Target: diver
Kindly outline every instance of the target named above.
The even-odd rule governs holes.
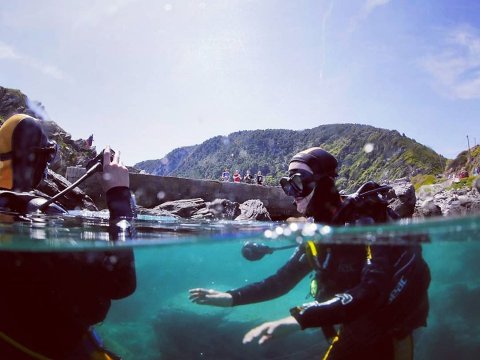
[[[298,246],[289,260],[273,275],[261,281],[225,292],[200,288],[189,290],[190,301],[198,304],[228,307],[266,301],[286,294],[308,274],[313,273],[310,291],[313,298],[311,302],[292,308],[289,316],[282,319],[265,323],[249,331],[242,340],[245,344],[257,339],[259,344],[293,331],[320,326],[330,346],[323,359],[400,359],[413,359],[412,330],[426,325],[429,306],[427,292],[430,281],[430,273],[418,244],[396,246],[374,244],[323,244],[307,241]],[[381,187],[373,182],[366,183],[356,192],[355,196],[343,201],[335,185],[337,162],[335,157],[323,149],[317,147],[305,150],[293,156],[289,164],[289,176],[280,180],[284,193],[294,198],[298,212],[312,218],[316,222],[335,226],[383,223],[398,218],[378,193]]]
[[[37,252],[26,250],[0,251],[0,358],[5,359],[121,359],[116,355],[104,348],[101,340],[96,334],[93,326],[104,320],[110,308],[111,300],[125,298],[136,290],[136,278],[133,250],[126,248],[118,250],[106,251],[47,251]],[[7,119],[0,129],[0,210],[5,213],[20,215],[18,219],[27,219],[28,212],[35,212],[48,202],[48,197],[40,195],[35,189],[43,178],[49,163],[54,160],[58,144],[48,139],[42,128],[40,121],[27,115],[18,114]],[[128,238],[134,235],[134,228],[130,222],[136,216],[129,188],[129,176],[127,168],[121,163],[118,153],[111,157],[112,150],[108,147],[104,150],[102,185],[110,212],[109,239]],[[46,214],[61,214],[66,211],[59,205],[51,202],[45,209]]]

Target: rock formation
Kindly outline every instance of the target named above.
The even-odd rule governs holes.
[[[415,217],[428,217],[444,215],[445,216],[459,216],[480,213],[480,193],[475,189],[471,189],[465,188],[463,189],[450,189],[448,190],[444,189],[425,197],[421,197],[417,203],[415,213]]]

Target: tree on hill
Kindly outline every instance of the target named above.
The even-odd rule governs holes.
[[[317,146],[322,147],[337,157],[340,163],[338,183],[341,188],[352,190],[367,180],[384,181],[422,173],[427,174],[443,173],[446,160],[429,148],[392,130],[381,129],[366,125],[352,124],[332,124],[299,131],[273,129],[235,132],[226,136],[219,136],[209,139],[202,144],[191,147],[180,157],[175,157],[174,169],[169,172],[161,165],[160,160],[149,160],[149,171],[154,174],[206,179],[218,179],[225,167],[233,171],[237,169],[243,174],[247,169],[254,173],[261,170],[268,184],[277,185],[280,178],[287,173],[288,162],[295,153],[307,148]],[[172,160],[179,149],[175,149],[164,158]],[[142,170],[142,162],[134,166]],[[371,149],[366,151],[367,143]]]

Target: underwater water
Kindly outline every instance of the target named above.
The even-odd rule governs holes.
[[[257,241],[273,247],[284,246],[311,239],[323,242],[362,242],[375,240],[395,245],[395,241],[409,241],[413,238],[423,243],[424,256],[430,267],[432,280],[429,291],[431,308],[427,327],[415,332],[415,359],[477,359],[480,352],[480,217],[471,217],[417,221],[403,221],[393,225],[338,228],[323,227],[311,224],[297,228],[289,224],[252,222],[180,222],[174,218],[141,216],[136,223],[138,233],[136,241],[108,242],[106,214],[79,212],[63,218],[36,219],[23,223],[8,223],[3,219],[0,225],[0,251],[27,249],[32,251],[59,250],[85,251],[95,249],[111,249],[115,247],[130,247],[134,250],[137,275],[137,289],[133,295],[113,302],[107,318],[96,327],[107,347],[127,359],[305,359],[320,358],[328,346],[319,330],[308,330],[259,346],[255,344],[242,345],[243,334],[264,322],[288,316],[290,307],[309,301],[309,278],[305,279],[287,295],[268,302],[231,308],[219,308],[192,304],[188,299],[188,289],[198,287],[212,288],[223,291],[262,279],[274,273],[292,255],[292,249],[277,251],[258,261],[248,261],[241,256],[241,248],[245,241]]]

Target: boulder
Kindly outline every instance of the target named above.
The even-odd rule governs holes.
[[[98,211],[98,209],[90,197],[77,187],[74,188],[74,189],[65,195],[58,198],[57,202],[61,203],[67,210],[82,209],[94,211]],[[64,177],[49,169],[48,170],[47,178],[41,181],[41,182],[37,189],[42,192],[52,197],[71,185]]]
[[[479,194],[480,192],[480,176],[476,178],[473,184],[473,186],[477,191]]]
[[[392,190],[387,194],[387,198],[389,202],[389,207],[396,211],[401,218],[411,217],[414,214],[416,202],[416,197],[415,190],[411,182],[404,180],[398,180],[390,184],[392,186]]]
[[[246,201],[240,205],[227,199],[217,199],[211,202],[206,202],[199,198],[166,202],[151,209],[145,208],[138,205],[137,212],[144,215],[167,216],[173,216],[179,218],[189,218],[199,220],[248,220],[271,221],[268,211],[259,199]]]
[[[180,218],[180,216],[172,214],[171,212],[165,210],[155,209],[150,209],[139,206],[137,206],[136,210],[138,215],[142,215],[161,216],[165,216],[169,217]]]
[[[162,210],[172,214],[177,215],[183,218],[188,218],[198,211],[206,206],[205,201],[199,197],[194,199],[188,199],[172,201],[166,202],[162,204],[155,207],[154,210]]]
[[[434,196],[422,201],[417,204],[415,216],[424,217],[440,215],[449,216],[461,216],[480,213],[480,195],[478,191],[474,189],[458,189],[444,190]],[[438,210],[438,209],[440,209],[440,214]]]
[[[210,215],[213,219],[223,219],[232,220],[236,218],[240,213],[240,206],[237,202],[233,202],[227,199],[215,199],[215,200],[206,204],[206,211],[205,213]],[[196,213],[194,217],[201,214]]]
[[[431,199],[432,200],[425,200],[416,210],[417,214],[423,217],[428,217],[441,216],[442,214],[441,208]]]
[[[241,204],[240,207],[241,214],[234,219],[236,220],[252,220],[267,221],[271,221],[270,215],[268,211],[260,200],[256,199],[254,200],[248,200]]]

